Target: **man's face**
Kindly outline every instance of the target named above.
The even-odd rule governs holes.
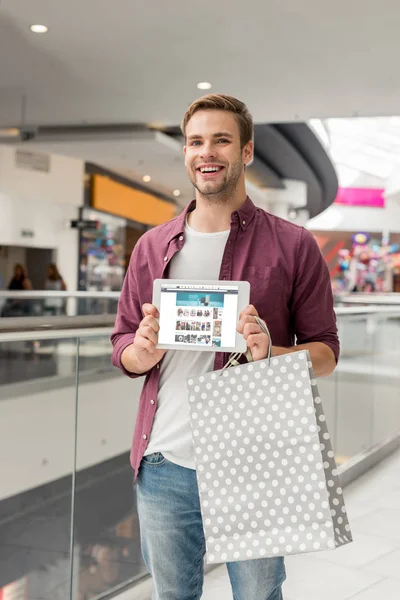
[[[244,173],[244,165],[251,161],[253,145],[251,141],[241,150],[239,125],[234,114],[230,112],[221,110],[202,110],[195,113],[188,123],[186,129],[185,164],[190,181],[203,196],[208,196],[210,200],[228,199],[229,194],[233,193]]]

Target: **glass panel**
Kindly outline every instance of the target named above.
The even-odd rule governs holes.
[[[375,382],[373,412],[372,444],[376,444],[387,438],[395,429],[400,427],[400,312],[398,316],[384,316],[376,317],[374,364],[374,378]]]
[[[60,292],[43,293],[39,292],[40,296],[33,298],[28,297],[18,292],[2,292],[0,289],[0,317],[7,318],[25,317],[46,316],[46,317],[67,315],[69,316],[107,314],[116,315],[117,310],[119,293],[114,293],[114,297],[110,297],[106,295],[99,297],[92,297],[89,292],[87,297],[70,297]],[[11,293],[13,297],[8,297]],[[30,294],[25,292],[23,294]]]
[[[374,380],[371,376],[374,363],[374,330],[367,316],[357,316],[339,318],[339,334],[341,342],[341,357],[336,372],[336,380],[337,386],[336,393],[337,431],[335,449],[338,465],[342,464],[360,452],[366,450],[371,447],[372,437],[372,411],[374,399]]]
[[[70,349],[70,378],[53,377],[25,383],[24,376],[27,370],[38,368],[39,362],[34,358],[32,341],[0,343],[2,385],[0,389],[0,530],[0,598],[23,598],[27,600],[65,600],[70,598],[70,551],[72,478],[74,459],[75,404],[76,396],[74,370],[76,339],[52,341],[53,347],[67,344]]]
[[[79,387],[77,435],[77,467],[75,509],[75,554],[74,567],[77,599],[98,598],[113,591],[147,573],[141,555],[133,475],[129,460],[129,456],[140,391],[143,384],[143,378],[129,379],[114,368],[113,373],[81,376]],[[85,343],[82,347],[82,354],[90,348],[100,348],[100,357],[106,349],[108,362],[112,350],[108,337],[102,336]]]
[[[80,298],[76,299],[68,299],[68,315],[80,315],[103,314],[110,314],[117,315],[118,298]]]
[[[400,314],[395,318],[379,312],[372,314],[339,316],[338,323],[341,346],[341,356],[338,367],[332,376],[326,380],[320,380],[321,397],[331,405],[333,398],[335,407],[327,417],[328,424],[333,423],[333,435],[337,464],[343,464],[360,452],[364,452],[383,441],[400,428]],[[327,391],[326,397],[322,390]]]
[[[43,300],[39,299],[22,297],[15,291],[13,297],[9,298],[0,298],[0,316],[6,318],[24,317],[33,316],[38,316],[44,313],[43,308]]]
[[[75,385],[76,355],[76,339],[42,339],[39,332],[37,340],[6,342],[0,343],[0,394],[3,394],[2,386],[13,385],[24,385],[28,382],[35,382],[38,386],[42,385],[39,380],[56,388],[59,377],[69,378],[68,385]],[[115,371],[111,364],[109,340],[103,339],[94,343],[90,338],[86,338],[81,341],[80,358],[80,374],[87,376],[100,371],[104,373]]]

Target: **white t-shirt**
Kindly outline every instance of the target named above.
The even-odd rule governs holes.
[[[215,352],[179,351],[168,350],[165,356],[161,368],[158,396],[158,404],[148,446],[145,452],[145,456],[159,451],[170,461],[187,468],[195,469],[194,452],[189,416],[189,407],[186,381],[190,377],[195,377],[213,370]],[[185,229],[185,243],[181,251],[175,254],[171,262],[169,274],[169,279],[218,280],[224,250],[230,231],[226,231],[214,233],[203,233],[192,230],[186,222]]]

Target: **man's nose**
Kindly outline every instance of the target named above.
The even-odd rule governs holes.
[[[205,142],[202,146],[202,149],[201,154],[202,158],[207,159],[215,158],[216,154],[216,149],[214,144]]]

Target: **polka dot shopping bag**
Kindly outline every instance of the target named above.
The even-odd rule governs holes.
[[[352,541],[351,533],[329,434],[308,351],[300,351],[289,354],[228,368],[188,380],[190,415],[208,563],[219,563],[334,549]]]

